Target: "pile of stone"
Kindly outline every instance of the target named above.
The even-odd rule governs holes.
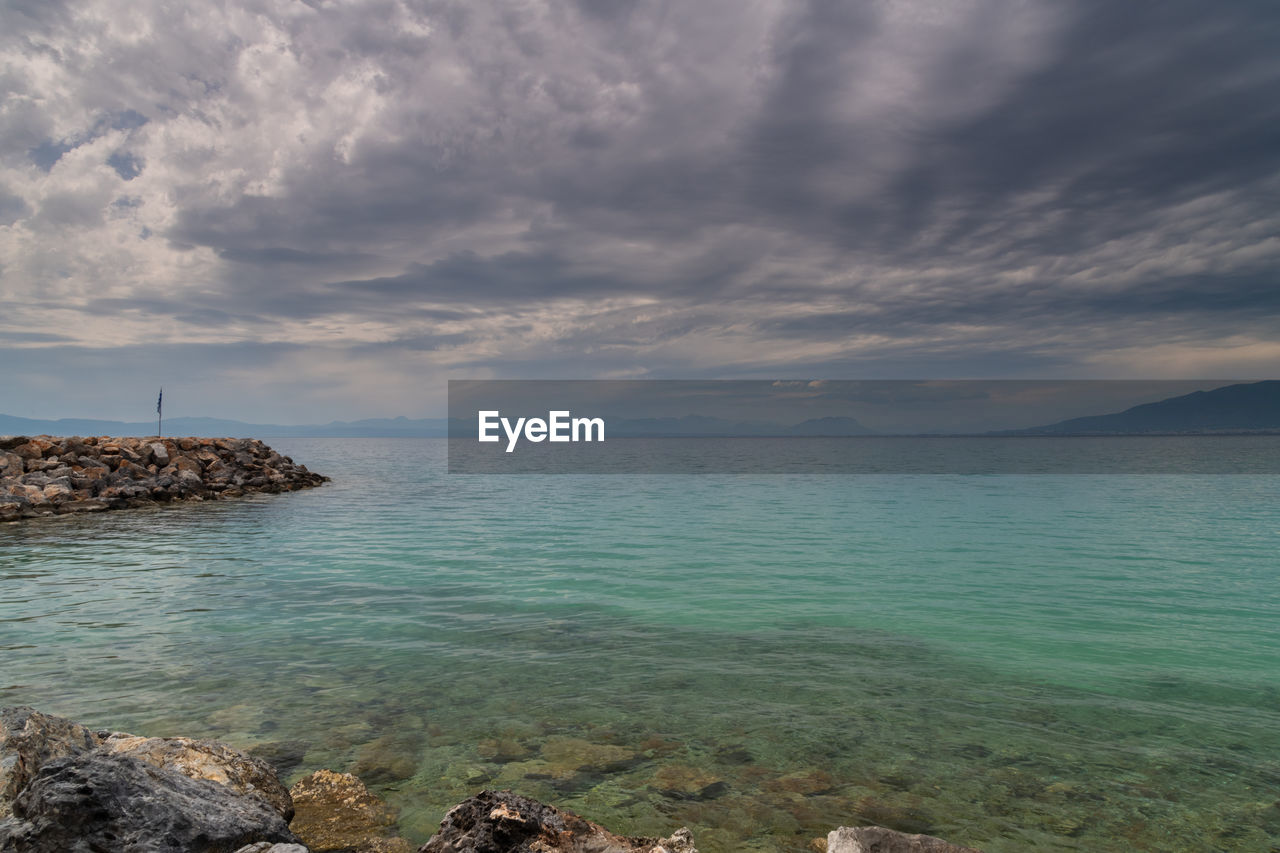
[[[410,842],[396,834],[397,813],[350,774],[319,770],[285,789],[272,765],[219,742],[177,737],[141,737],[117,732],[95,731],[65,718],[43,714],[28,707],[0,708],[0,853],[69,853],[99,851],[115,853],[413,853]],[[440,824],[440,831],[417,850],[423,853],[698,853],[691,833],[682,827],[667,838],[620,837],[589,820],[509,791],[483,791],[452,808]],[[813,846],[828,853],[980,853],[927,836],[907,835],[878,827],[839,828]]]
[[[278,453],[259,440],[223,438],[119,438],[101,437],[1,436],[0,441],[0,522],[65,513],[94,512],[182,500],[204,500],[236,497],[252,492],[280,492],[317,486],[328,480]]]

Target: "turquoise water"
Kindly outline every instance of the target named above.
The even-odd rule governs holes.
[[[273,445],[335,481],[311,492],[0,526],[0,704],[26,703],[98,726],[148,733],[214,736],[285,760],[290,779],[321,766],[358,772],[401,809],[401,832],[423,841],[450,805],[482,787],[510,787],[579,812],[624,833],[658,834],[689,824],[704,851],[799,850],[840,823],[873,822],[941,835],[990,850],[1280,850],[1280,518],[1276,475],[475,476],[446,474],[443,440],[277,440]],[[1274,455],[1276,445],[1258,438],[1251,452]]]

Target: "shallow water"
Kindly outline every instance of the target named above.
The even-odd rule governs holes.
[[[940,835],[989,850],[1269,850],[1280,846],[1280,592],[1276,579],[1280,526],[1276,475],[449,476],[443,440],[276,439],[273,445],[335,481],[313,491],[0,527],[0,703],[27,703],[99,726],[147,733],[215,736],[286,758],[291,778],[321,766],[359,771],[401,809],[401,831],[423,841],[449,806],[481,787],[508,787],[577,811],[620,832],[658,834],[687,823],[704,851],[801,849],[839,823],[872,822]]]

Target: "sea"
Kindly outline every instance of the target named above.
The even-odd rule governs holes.
[[[936,835],[988,851],[1280,851],[1280,474],[1280,437],[1235,437],[1236,473],[1075,473],[1056,463],[1045,473],[815,473],[449,474],[445,439],[271,439],[272,446],[333,480],[317,490],[0,525],[0,705],[26,704],[108,730],[218,738],[276,762],[289,782],[319,768],[356,772],[399,811],[399,832],[417,844],[430,836],[449,807],[483,788],[509,788],[590,818],[621,834],[661,836],[688,825],[701,851],[808,851],[836,825],[877,824]],[[1076,454],[1090,438],[1047,442],[1037,453]]]

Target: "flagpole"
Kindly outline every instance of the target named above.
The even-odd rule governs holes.
[[[162,410],[163,388],[161,387],[157,402],[157,414],[158,418],[157,427],[157,436],[162,438]]]

